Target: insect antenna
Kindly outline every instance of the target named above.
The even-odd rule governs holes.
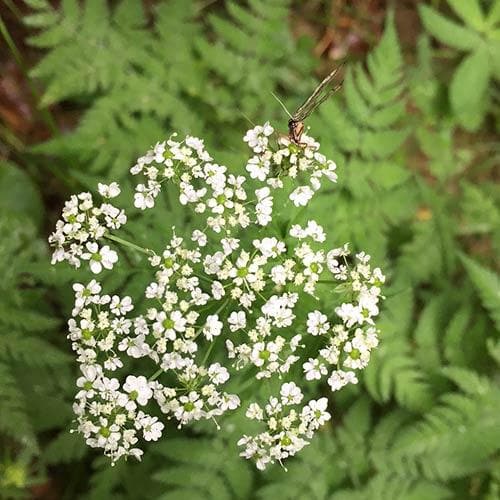
[[[271,93],[275,99],[276,99],[283,109],[286,112],[290,119],[293,119],[293,117],[285,105],[277,95],[272,92]]]
[[[241,110],[240,113],[251,125],[255,127],[255,123],[244,113]]]

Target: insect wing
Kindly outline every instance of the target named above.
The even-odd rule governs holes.
[[[320,83],[308,98],[296,111],[293,115],[293,121],[302,121],[313,112],[312,111],[322,103],[340,88],[340,84],[332,87],[332,83],[335,79],[340,67],[337,67]]]

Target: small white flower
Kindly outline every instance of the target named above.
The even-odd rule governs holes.
[[[312,197],[314,193],[312,189],[308,186],[300,186],[291,193],[289,197],[296,207],[302,206],[306,206]]]
[[[251,179],[256,179],[262,182],[266,180],[266,179],[269,174],[269,168],[270,162],[260,156],[255,156],[249,159],[245,169],[249,172]]]
[[[307,332],[314,336],[322,335],[328,332],[330,325],[327,320],[327,316],[316,309],[315,311],[308,313],[307,326]]]
[[[216,314],[207,316],[206,322],[203,328],[203,333],[207,340],[211,341],[215,337],[220,335],[222,331],[223,323],[219,319],[218,315]]]
[[[118,256],[116,252],[106,245],[99,249],[97,243],[90,242],[85,246],[88,252],[82,254],[82,258],[89,261],[90,268],[93,273],[97,274],[101,272],[103,268],[108,269],[112,269],[114,264],[118,261]]]
[[[333,392],[337,391],[348,384],[357,384],[358,380],[354,372],[350,371],[346,372],[341,370],[334,370],[331,374],[327,381],[331,388]]]
[[[252,420],[263,420],[264,416],[264,414],[262,408],[256,403],[251,403],[248,408],[246,412],[246,417]]]
[[[305,373],[306,380],[320,380],[322,376],[326,375],[328,371],[325,365],[321,363],[318,359],[309,358],[309,360],[303,364],[303,369]]]
[[[308,405],[304,409],[304,414],[308,416],[315,424],[319,426],[323,425],[326,421],[330,420],[331,416],[326,410],[328,405],[328,399],[323,397],[317,400],[313,400],[309,401]]]
[[[287,405],[291,405],[298,404],[303,400],[303,395],[299,387],[293,382],[283,384],[280,391],[281,399],[282,404]]]
[[[143,436],[146,441],[156,441],[162,436],[162,432],[164,428],[164,424],[157,419],[159,418],[146,415],[139,420],[139,422],[143,431]]]
[[[365,319],[362,312],[361,308],[359,306],[349,303],[344,303],[340,306],[335,309],[336,314],[339,316],[348,328],[352,327],[355,324],[362,324]]]
[[[129,399],[132,401],[136,401],[141,405],[145,405],[153,395],[153,393],[145,376],[138,376],[128,375],[124,384],[123,388],[129,395]]]
[[[229,315],[228,319],[229,327],[232,332],[239,331],[237,330],[244,329],[246,326],[246,315],[244,311],[234,311]]]
[[[111,298],[110,309],[115,315],[120,316],[124,315],[133,310],[134,306],[133,306],[131,297],[127,296],[121,299],[116,295]]]
[[[220,365],[220,363],[215,363],[209,366],[208,374],[213,384],[218,385],[225,383],[229,378],[229,373],[226,368]]]
[[[206,246],[207,242],[207,238],[206,234],[198,230],[194,230],[191,237],[192,241],[197,242],[200,247],[202,247]]]
[[[98,190],[101,195],[102,196],[106,198],[113,198],[117,197],[120,193],[121,191],[119,186],[117,182],[112,182],[112,183],[108,185],[100,183],[98,183]]]

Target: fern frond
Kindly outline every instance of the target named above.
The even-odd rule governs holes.
[[[340,447],[330,432],[326,431],[321,433],[299,454],[287,463],[287,472],[278,467],[273,468],[270,472],[264,483],[257,491],[257,498],[264,500],[275,498],[282,500],[294,500],[300,498],[315,500],[326,500],[330,498],[329,493],[332,488],[340,485],[346,479],[348,471],[348,463],[343,460]]]
[[[419,500],[423,499],[442,500],[452,498],[450,490],[440,484],[422,479],[415,480],[407,479],[397,476],[375,475],[367,484],[361,488],[347,490],[343,489],[336,492],[331,496],[331,500]]]
[[[0,359],[7,360],[7,359],[17,363],[21,363],[29,366],[42,367],[51,367],[66,363],[72,358],[47,342],[34,336],[30,336],[21,332],[10,331],[9,333],[0,333]]]
[[[2,402],[0,406],[0,432],[5,434],[29,447],[36,449],[36,440],[33,429],[28,417],[27,404],[9,365],[0,360],[0,398]]]
[[[209,439],[197,438],[196,440],[183,438],[172,438],[168,442],[160,443],[156,449],[160,455],[169,459],[174,464],[154,474],[154,479],[170,487],[171,491],[160,497],[165,500],[169,500],[177,498],[210,499],[244,499],[249,498],[252,484],[252,476],[248,464],[242,460],[234,460],[232,454],[236,451],[229,448],[227,442],[221,438]]]
[[[81,436],[75,433],[71,433],[69,429],[64,429],[61,433],[46,446],[42,454],[42,460],[49,464],[69,463],[81,459],[86,453],[87,449]]]
[[[484,307],[488,312],[498,331],[500,331],[500,279],[497,274],[483,267],[473,260],[463,255],[462,254],[461,258],[470,279],[475,287],[478,294]]]
[[[414,331],[413,336],[417,346],[416,357],[421,366],[428,371],[437,370],[441,364],[440,339],[443,326],[444,307],[446,303],[441,295],[438,295],[428,302],[423,310],[420,314],[419,319]]]
[[[449,363],[456,366],[462,366],[466,364],[467,360],[464,351],[463,340],[466,334],[468,333],[472,315],[472,311],[470,306],[465,305],[456,311],[446,327],[444,335],[444,356]]]
[[[364,384],[372,397],[379,402],[388,402],[393,396],[401,406],[412,411],[420,412],[429,408],[433,401],[433,392],[426,373],[414,357],[409,353],[409,349],[403,340],[384,341],[373,357],[363,376]]]
[[[43,79],[49,83],[40,104],[47,105],[74,96],[101,91],[123,83],[127,78],[128,73],[145,58],[145,34],[139,27],[142,15],[139,2],[135,0],[125,0],[114,12],[109,12],[106,3],[98,0],[87,0],[81,8],[76,0],[63,1],[61,10],[50,10],[46,8],[25,18],[26,24],[45,29],[42,33],[30,39],[31,43],[52,50],[35,67],[31,72],[32,77]],[[131,24],[131,16],[122,14],[130,9],[138,16]]]
[[[456,393],[451,393],[443,396],[440,403],[427,414],[422,422],[416,425],[410,425],[399,436],[391,450],[392,467],[403,475],[421,475],[430,479],[448,480],[467,476],[488,467],[488,460],[498,452],[500,440],[500,419],[498,411],[500,407],[500,391],[495,386],[484,392],[483,385],[471,380],[470,374],[466,382],[468,390],[475,386],[474,393],[478,390],[483,393],[471,397]]]
[[[343,85],[344,103],[339,104],[332,98],[310,119],[311,127],[322,139],[322,143],[334,143],[333,157],[340,157],[339,164],[343,173],[337,189],[324,193],[326,200],[319,200],[312,207],[322,213],[333,205],[336,209],[328,223],[328,229],[335,233],[341,241],[352,241],[355,248],[365,248],[376,259],[387,253],[388,235],[391,227],[409,218],[414,208],[414,195],[408,187],[410,175],[397,156],[402,144],[408,135],[409,129],[401,125],[405,114],[406,90],[406,81],[403,62],[392,14],[388,14],[384,34],[379,44],[368,57],[366,70],[359,64],[348,68]],[[370,220],[370,224],[352,223]]]
[[[461,207],[463,214],[464,221],[460,231],[463,234],[486,233],[497,230],[500,224],[500,211],[498,207],[491,196],[489,196],[485,189],[480,186],[476,186],[472,184],[463,182],[462,184],[463,198],[461,202]]]

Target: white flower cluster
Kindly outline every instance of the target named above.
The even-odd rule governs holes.
[[[380,297],[381,285],[385,282],[385,278],[380,269],[376,268],[372,270],[369,264],[370,257],[364,253],[360,253],[355,256],[355,265],[350,268],[347,264],[348,250],[346,246],[342,248],[330,251],[327,256],[327,265],[329,270],[339,282],[345,282],[350,292],[350,302],[344,302],[334,310],[343,323],[331,325],[326,314],[316,310],[308,314],[307,323],[307,332],[314,336],[322,336],[326,341],[326,346],[319,350],[319,356],[315,358],[310,358],[303,365],[306,380],[318,380],[328,373],[328,367],[333,366],[337,368],[331,372],[328,382],[333,392],[350,383],[356,384],[358,380],[355,371],[366,367],[369,361],[371,350],[378,346],[378,337],[373,318],[379,314],[378,304]],[[339,259],[343,259],[344,263],[340,263]]]
[[[293,382],[282,384],[279,397],[272,396],[263,409],[258,403],[251,403],[245,415],[250,419],[256,420],[266,423],[267,430],[255,436],[244,435],[237,444],[246,448],[241,455],[248,459],[254,459],[258,469],[264,470],[269,463],[280,462],[289,457],[294,455],[309,443],[306,439],[311,439],[315,431],[332,417],[327,411],[328,400],[324,397],[317,400],[311,400],[298,411],[297,407],[303,399],[302,390]]]
[[[124,211],[105,201],[99,206],[94,206],[94,201],[92,195],[86,191],[77,195],[73,195],[64,207],[61,220],[57,221],[56,230],[49,236],[49,244],[54,247],[52,259],[52,264],[66,260],[73,266],[77,268],[81,266],[81,260],[88,260],[91,271],[96,274],[100,273],[103,268],[111,269],[118,259],[118,254],[107,245],[100,246],[97,242],[103,238],[108,231],[116,230],[126,223],[127,219]],[[99,192],[103,198],[107,199],[117,197],[120,193],[118,183],[114,182],[109,185],[99,184]]]
[[[295,206],[305,206],[320,187],[323,175],[333,182],[337,179],[335,163],[319,152],[319,144],[306,134],[302,135],[303,145],[299,146],[282,136],[275,142],[269,140],[275,133],[268,123],[248,131],[244,138],[254,153],[248,161],[246,168],[251,178],[265,186],[254,190],[250,198],[245,187],[246,178],[228,173],[226,167],[215,163],[205,149],[202,140],[189,136],[180,143],[172,138],[156,144],[154,148],[138,160],[131,170],[132,175],[143,174],[145,181],[137,185],[134,203],[137,208],[143,209],[152,208],[161,190],[161,184],[168,180],[176,182],[179,187],[179,202],[183,205],[191,205],[197,214],[206,214],[206,225],[217,232],[234,228],[247,228],[252,222],[265,227],[271,221],[273,202],[272,190],[284,187],[282,180],[286,176],[295,179],[304,178],[308,184],[297,187],[289,196]]]
[[[174,230],[166,247],[152,252],[113,234],[126,220],[124,212],[106,203],[96,208],[88,192],[70,198],[50,240],[55,247],[53,262],[65,260],[78,267],[81,259],[88,259],[93,272],[110,269],[119,257],[115,251],[98,243],[103,237],[146,252],[155,277],[145,287],[143,300],[135,308],[130,297],[103,295],[100,283],[74,284],[75,302],[68,333],[82,370],[75,405],[78,427],[90,446],[102,448],[114,461],[127,454],[139,458],[143,452],[139,440],[157,440],[162,434],[165,420],[175,420],[179,427],[200,419],[214,419],[240,406],[239,396],[223,391],[223,387],[239,369],[257,382],[262,379],[280,379],[280,394],[270,395],[266,404],[251,402],[245,415],[264,428],[262,432],[240,438],[241,456],[254,460],[259,469],[292,456],[307,444],[319,427],[329,420],[327,395],[303,404],[303,393],[292,376],[291,366],[302,367],[305,382],[325,379],[333,392],[357,380],[357,371],[365,368],[378,341],[374,319],[378,314],[384,277],[379,268],[372,269],[364,252],[352,256],[347,246],[328,249],[324,228],[314,220],[291,225],[286,235],[269,224],[273,219],[273,191],[284,188],[286,178],[295,184],[287,196],[296,207],[306,206],[323,177],[336,181],[335,164],[319,153],[319,144],[303,133],[301,146],[277,135],[268,123],[248,131],[244,138],[254,153],[245,165],[250,177],[229,173],[225,166],[216,164],[204,148],[203,140],[191,137],[159,143],[133,166],[132,173],[145,179],[135,187],[134,205],[141,210],[153,207],[164,182],[171,182],[179,189],[179,203],[194,210],[197,229],[180,237]],[[100,195],[111,198],[120,192],[117,183],[99,186]],[[321,286],[336,290],[338,299],[323,304]],[[141,360],[142,373],[127,373],[127,359]],[[319,346],[315,355],[303,357],[304,346]]]
[[[336,169],[336,164],[319,152],[319,143],[305,133],[301,137],[301,145],[294,144],[288,137],[280,136],[277,141],[277,147],[272,147],[272,142],[268,139],[274,134],[274,129],[267,123],[263,126],[257,126],[246,133],[244,139],[255,154],[248,162],[246,168],[252,179],[257,179],[262,182],[267,181],[268,184],[274,188],[282,187],[281,178],[288,177],[295,179],[304,179],[307,184],[298,186],[289,196],[295,206],[306,206],[315,193],[321,186],[321,178],[325,177],[332,182],[336,182],[337,178]]]
[[[213,363],[208,366],[197,362],[198,344],[194,340],[199,332],[193,327],[199,315],[195,311],[188,312],[189,302],[180,299],[177,293],[168,290],[168,279],[164,270],[157,272],[158,281],[149,286],[146,295],[157,300],[161,296],[163,300],[161,312],[154,308],[149,308],[146,316],[126,317],[134,307],[129,297],[101,295],[101,285],[94,280],[86,286],[77,283],[73,286],[75,293],[75,304],[69,324],[69,336],[83,375],[76,381],[79,388],[74,407],[78,422],[78,429],[84,436],[88,445],[101,448],[114,461],[125,455],[132,455],[139,459],[143,452],[137,445],[139,433],[147,442],[161,438],[164,424],[143,410],[150,400],[154,400],[159,410],[168,419],[177,419],[179,427],[195,420],[214,418],[238,407],[240,403],[238,396],[220,391],[219,387],[229,380],[229,372],[219,363]],[[172,387],[162,384],[153,377],[127,375],[123,384],[112,374],[124,365],[119,353],[123,353],[132,358],[149,357],[159,366],[158,374],[172,374],[181,387]],[[210,322],[210,315],[201,329],[206,329]],[[214,326],[212,322],[208,328],[213,335]],[[211,337],[204,331],[206,338]]]

